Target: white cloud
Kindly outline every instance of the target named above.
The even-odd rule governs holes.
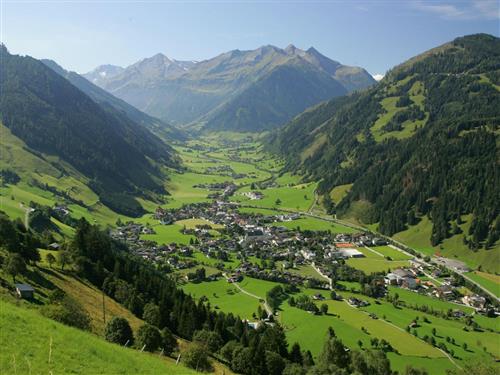
[[[500,6],[498,0],[485,0],[455,1],[431,1],[415,0],[411,4],[413,8],[422,11],[435,14],[444,19],[453,20],[491,19],[500,19]]]
[[[371,76],[377,81],[380,81],[384,76],[383,74],[375,74]]]
[[[474,0],[473,3],[474,8],[485,18],[490,19],[500,19],[500,2],[497,0]]]

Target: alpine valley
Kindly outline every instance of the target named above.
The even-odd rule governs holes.
[[[13,54],[2,44],[0,53],[0,374],[62,373],[93,374],[153,374],[338,375],[488,375],[500,372],[500,216],[500,38],[485,33],[459,37],[392,67],[379,82],[363,68],[343,65],[310,48],[265,46],[249,51],[233,50],[204,61],[180,61],[158,54],[126,67],[105,64],[83,75],[67,70],[56,62]]]

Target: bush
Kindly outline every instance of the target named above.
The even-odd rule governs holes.
[[[214,331],[205,330],[201,330],[195,332],[193,336],[193,341],[194,341],[202,345],[209,351],[213,353],[217,352],[222,345],[223,345],[223,341],[221,337],[218,333]]]
[[[236,349],[238,348],[242,348],[242,345],[236,341],[234,340],[230,340],[232,341],[229,341],[220,349],[220,353],[224,359],[225,359],[229,362],[231,362],[233,358],[233,354]]]
[[[212,367],[208,359],[208,352],[201,346],[197,344],[193,344],[183,355],[183,361],[186,366],[194,369],[197,371],[211,371]]]
[[[272,375],[280,375],[282,374],[285,367],[285,362],[283,358],[278,354],[274,352],[268,351],[267,350],[265,354],[266,366],[269,374]]]
[[[162,348],[164,351],[165,355],[170,355],[177,347],[177,341],[176,339],[170,330],[166,327],[161,331],[162,341]]]
[[[305,375],[305,371],[306,371],[303,367],[295,363],[289,363],[285,368],[283,372],[283,375]]]
[[[160,323],[160,311],[159,307],[155,304],[150,302],[151,303],[147,303],[144,307],[143,315],[142,315],[144,320],[149,324],[158,327]]]
[[[122,345],[129,344],[133,344],[134,339],[132,330],[128,322],[125,318],[119,317],[113,317],[107,324],[105,330],[105,339],[110,342],[116,343]]]
[[[231,362],[231,369],[238,373],[244,373],[248,372],[248,369],[252,368],[253,363],[253,359],[252,350],[249,348],[245,348],[237,348],[233,353],[233,358]]]
[[[162,343],[162,337],[160,331],[155,327],[149,324],[145,324],[139,328],[136,339],[136,343],[137,347],[141,349],[144,347],[144,350],[152,352],[156,351]]]
[[[19,274],[23,274],[26,270],[26,265],[24,259],[19,254],[15,253],[10,253],[7,257],[3,265],[4,269],[4,271],[8,274],[12,276],[14,283],[15,281],[15,277]]]
[[[59,296],[55,296],[55,301],[51,304],[44,307],[41,311],[44,316],[64,324],[84,330],[90,330],[91,326],[91,321],[90,317],[83,307],[76,301],[66,295],[61,297],[59,293]]]

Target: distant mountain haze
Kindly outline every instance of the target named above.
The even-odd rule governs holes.
[[[159,54],[142,60],[122,70],[103,65],[83,76],[144,112],[168,122],[210,130],[262,131],[278,127],[308,107],[328,99],[370,86],[376,82],[363,68],[346,66],[326,57],[312,47],[305,51],[290,45],[284,49],[269,45],[248,51],[233,50],[201,62],[178,61]]]

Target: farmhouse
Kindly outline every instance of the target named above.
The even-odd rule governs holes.
[[[354,307],[361,307],[368,306],[369,304],[369,302],[353,297],[352,297],[347,300],[348,304]]]
[[[384,278],[385,285],[398,285],[405,288],[412,289],[417,289],[417,280],[414,278],[414,274],[410,271],[403,269],[397,269],[392,272],[387,274]]]
[[[34,296],[35,289],[30,285],[29,284],[17,283],[19,284],[15,284],[16,292],[19,298],[28,299],[32,299]]]
[[[258,191],[250,191],[252,192],[247,192],[242,194],[252,200],[259,200],[263,199],[264,195],[262,192]]]
[[[481,309],[484,308],[485,304],[486,304],[486,300],[484,297],[474,294],[475,295],[470,295],[462,297],[462,302],[467,305],[472,307]]]
[[[434,290],[434,293],[436,297],[449,300],[450,299],[452,299],[454,295],[453,289],[451,286],[443,285]]]

